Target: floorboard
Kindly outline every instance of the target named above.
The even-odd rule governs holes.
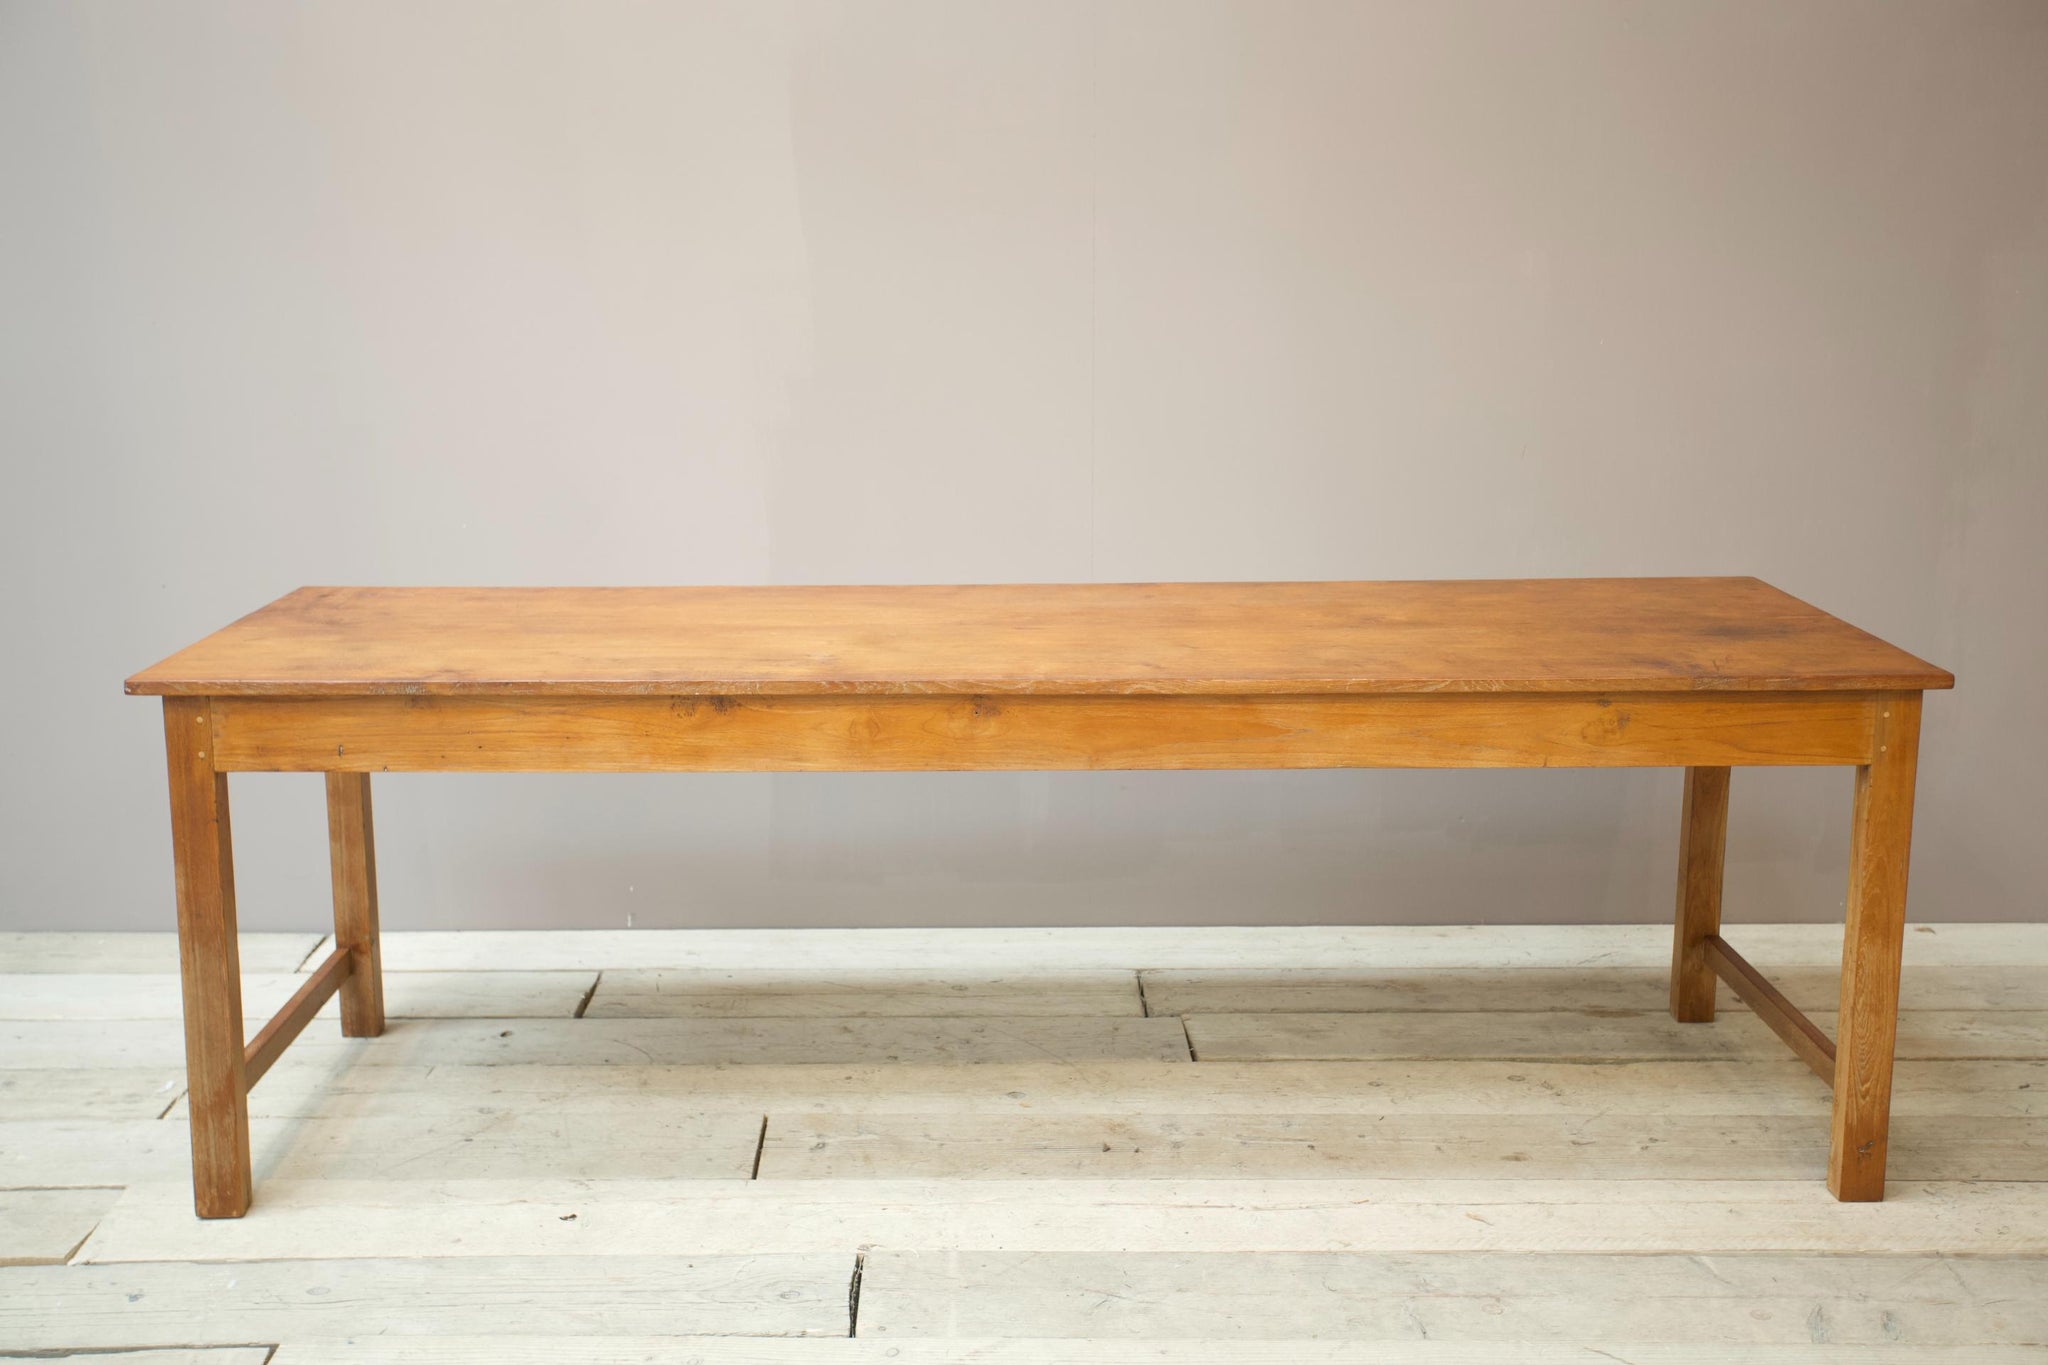
[[[747,1176],[754,1166],[762,1118],[738,1113],[703,1114],[674,1106],[647,1106],[634,1113],[596,1119],[557,1112],[479,1108],[467,1112],[340,1119],[251,1120],[251,1148],[257,1179],[512,1178],[564,1175],[584,1179]],[[189,1174],[189,1143],[184,1122],[127,1121],[118,1123],[24,1122],[5,1125],[6,1154],[0,1157],[0,1183],[15,1187],[80,1187],[183,1179]]]
[[[294,1336],[338,1337],[362,1328],[366,1315],[401,1335],[559,1335],[662,1334],[845,1335],[853,1254],[767,1254],[741,1256],[559,1258],[542,1255],[436,1260],[378,1258],[244,1262],[229,1266],[173,1262],[0,1269],[0,1342],[17,1351],[205,1342],[276,1343]]]
[[[182,1096],[185,1080],[181,1064],[150,1067],[40,1067],[29,1069],[0,1069],[0,1121],[67,1119],[142,1119],[159,1117]],[[5,1179],[6,1153],[0,1150],[0,1179]],[[6,1050],[0,1047],[0,1065],[12,1059]]]
[[[283,1118],[465,1111],[480,1105],[563,1108],[595,1113],[631,1112],[651,1102],[682,1103],[704,1111],[1031,1114],[1533,1114],[1808,1115],[1827,1120],[1830,1090],[1787,1052],[1749,1061],[1579,1063],[1498,1061],[1207,1062],[1194,1066],[1082,1059],[952,1065],[614,1065],[583,1067],[522,1063],[487,1066],[367,1065],[340,1054],[288,1054],[250,1095],[252,1115]],[[2013,1059],[1994,1061],[1905,1061],[1896,1066],[1895,1115],[2048,1118],[2048,1060]]]
[[[1186,1060],[1186,1037],[1180,1020],[1136,1017],[890,1018],[393,1020],[373,1047],[322,1028],[308,1028],[289,1053],[303,1059],[324,1051],[342,1053],[361,1066],[417,1064],[483,1066],[522,1063],[586,1067],[645,1064],[751,1065],[755,1064],[980,1063],[1040,1058]],[[0,1021],[0,1057],[16,1069],[182,1066],[183,1035],[153,1020],[29,1021]],[[264,1021],[250,1015],[244,1023],[251,1037]]]
[[[1705,1179],[1822,1180],[1826,1172],[1827,1130],[1824,1120],[1778,1116],[1703,1118],[1656,1115],[1219,1115],[1150,1119],[1119,1114],[1001,1117],[944,1115],[770,1114],[759,1169],[766,1178],[1096,1179],[1142,1177],[1204,1179],[1452,1178],[1518,1177],[1556,1180],[1595,1171],[1615,1181]],[[1904,1117],[1893,1122],[1890,1170],[1900,1180],[2048,1181],[2048,1121],[1980,1118],[1967,1124]]]
[[[57,1359],[64,1365],[264,1365],[274,1359],[272,1346],[150,1350],[120,1350],[109,1353],[94,1352],[82,1353],[68,1352]]]
[[[176,977],[180,967],[175,932],[0,932],[0,974],[59,973],[156,973]],[[246,973],[293,973],[325,940],[321,933],[242,933],[238,939],[241,970]]]
[[[573,1017],[596,983],[596,972],[457,972],[385,973],[386,1015],[391,1018]],[[182,1018],[181,980],[174,974],[120,973],[63,974],[23,973],[0,976],[0,1020],[174,1020]],[[286,973],[244,973],[244,1017],[258,1025],[276,1012],[304,982],[301,975]],[[338,1004],[331,1002],[320,1012],[322,1018],[338,1019]]]
[[[1715,1024],[1676,1026],[1663,1009],[1668,926],[390,933],[384,1037],[350,1041],[319,1020],[250,1094],[257,1202],[245,1220],[200,1221],[191,1214],[175,949],[170,935],[0,934],[0,1262],[0,1354],[138,1365],[636,1365],[691,1361],[731,1365],[1135,1365],[2048,1365],[2048,925],[1916,925],[1908,936],[1889,1199],[1841,1206],[1823,1188],[1830,1093],[1727,991]],[[1731,926],[1728,937],[1823,1025],[1832,1028],[1837,926]],[[300,982],[321,935],[244,936],[249,1028]]]
[[[1348,1012],[1609,1011],[1655,1013],[1667,1009],[1668,967],[1480,969],[1476,970],[1387,969],[1340,971],[1148,971],[1141,974],[1146,1000],[1153,1014],[1338,1013]],[[1905,974],[1901,990],[1903,1010],[2048,1010],[2048,974],[2036,966],[1919,966]],[[1836,965],[1776,968],[1758,966],[1801,1011],[1833,1013],[1839,1001],[1840,974]],[[1745,1007],[1724,985],[1719,992],[1720,1010],[1744,1011]]]
[[[112,1189],[0,1189],[0,1266],[61,1263],[71,1257],[119,1197],[119,1191]]]
[[[675,968],[750,969],[769,961],[786,970],[842,971],[867,968],[994,972],[1090,970],[1425,967],[1434,969],[1652,967],[1669,964],[1669,925],[1465,925],[1445,926],[1127,927],[718,930],[469,931],[392,932],[384,935],[386,970],[671,969]],[[1908,966],[2048,966],[2048,924],[1943,924],[1913,926],[1906,945]],[[1777,967],[1837,965],[1841,954],[1841,926],[1837,924],[1729,924],[1726,935],[1752,961]]]
[[[1197,1058],[1220,1061],[1388,1059],[1442,1057],[1598,1060],[1682,1060],[1764,1058],[1784,1047],[1761,1021],[1746,1012],[1726,1012],[1712,1025],[1678,1023],[1659,1010],[1635,1012],[1584,1011],[1190,1015],[1185,1018],[1189,1040]],[[1901,1015],[1896,1047],[1899,1057],[1914,1059],[2036,1058],[2048,1033],[2048,1012],[2006,1011],[1918,1011]],[[1811,1013],[1813,1022],[1831,1036],[1836,1032],[1834,1011]]]
[[[1006,1339],[919,1339],[897,1337],[871,1340],[692,1338],[390,1338],[285,1344],[270,1365],[698,1365],[1054,1365],[1616,1365],[1951,1365],[2044,1365],[2048,1348],[1796,1345],[1721,1347],[1598,1340],[1561,1346],[1488,1343],[1297,1340],[1170,1341]]]
[[[1007,975],[870,969],[847,971],[607,971],[590,1001],[585,1018],[650,1017],[703,1018],[793,1017],[832,1018],[1075,1015],[1100,1017],[1144,1014],[1135,971],[1054,972]]]
[[[1742,1256],[1284,1253],[1257,1255],[1201,1252],[1142,1254],[917,1251],[878,1249],[865,1257],[860,1306],[862,1336],[1069,1336],[1088,1338],[1268,1338],[1286,1334],[1351,1338],[1573,1344],[1589,1338],[1703,1344],[1963,1345],[2048,1342],[2048,1282],[2036,1258],[1949,1258],[1931,1262],[1875,1256],[1746,1255]]]
[[[1895,1182],[1884,1205],[1839,1206],[1812,1180],[1365,1179],[1287,1180],[579,1180],[537,1177],[523,1180],[270,1180],[259,1207],[243,1220],[196,1221],[182,1181],[131,1187],[105,1215],[77,1257],[80,1262],[273,1260],[354,1256],[479,1257],[509,1246],[552,1256],[743,1254],[763,1248],[824,1252],[848,1247],[1056,1252],[1078,1248],[1140,1254],[1199,1249],[1241,1252],[1351,1251],[1857,1253],[1880,1239],[1890,1255],[2048,1255],[2048,1183]]]
[[[1679,1024],[1664,1013],[1545,1012],[1278,1014],[1199,1015],[1177,1018],[1033,1016],[689,1019],[685,1018],[519,1019],[396,1020],[374,1048],[313,1027],[292,1046],[299,1057],[329,1049],[347,1052],[361,1065],[499,1065],[538,1062],[554,1066],[923,1063],[977,1063],[1031,1060],[1184,1059],[1188,1050],[1207,1061],[1312,1061],[1465,1059],[1612,1061],[1774,1060],[1784,1045],[1754,1015],[1730,1011],[1713,1025]],[[0,1054],[13,1069],[172,1068],[182,1065],[182,1035],[153,1019],[71,1021],[19,1020],[0,1022]],[[1901,1016],[1897,1048],[1906,1060],[2034,1059],[2048,1033],[2048,1011],[1917,1011]],[[1833,1013],[1815,1013],[1813,1022],[1832,1033]],[[263,1021],[251,1015],[245,1024],[252,1037]]]

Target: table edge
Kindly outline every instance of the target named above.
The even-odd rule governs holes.
[[[793,681],[727,680],[508,680],[263,681],[222,679],[154,679],[140,673],[126,680],[123,691],[134,696],[200,696],[316,699],[389,696],[587,697],[712,696],[810,697],[1045,696],[1206,696],[1443,695],[1671,693],[1823,693],[1948,690],[1955,685],[1952,673],[1930,666],[1926,672],[1835,675],[1654,678],[1621,676],[1579,679],[1418,680],[1380,679],[1097,679],[1041,680],[994,679]]]

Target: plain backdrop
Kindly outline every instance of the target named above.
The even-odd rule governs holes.
[[[1933,0],[1304,3],[1159,0],[805,4],[502,0],[113,3],[0,1],[0,927],[169,927],[174,920],[158,705],[122,696],[123,676],[296,585],[1019,581],[1754,573],[1957,672],[1928,707],[1911,913],[1926,920],[2042,918],[2048,719],[2048,5]],[[377,832],[386,926],[1657,920],[1671,913],[1677,772],[380,777]],[[1730,919],[1830,918],[1842,906],[1850,778],[1831,770],[1738,773],[1730,848]],[[255,776],[233,782],[242,925],[312,928],[328,916],[318,779]]]

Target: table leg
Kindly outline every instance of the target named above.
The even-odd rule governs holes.
[[[252,1198],[243,1025],[227,780],[212,763],[211,705],[207,698],[166,697],[164,711],[175,868],[195,1209],[201,1218],[242,1217]]]
[[[1730,770],[1726,767],[1693,767],[1686,770],[1682,811],[1673,958],[1670,980],[1670,1013],[1679,1022],[1710,1022],[1715,1018],[1717,978],[1704,950],[1707,938],[1719,934]]]
[[[340,988],[342,1032],[347,1037],[373,1037],[384,1032],[384,1019],[370,778],[367,773],[326,773],[336,948],[347,950],[354,958],[352,970]]]
[[[1922,695],[1916,692],[1887,695],[1879,699],[1874,759],[1856,771],[1828,1177],[1829,1188],[1843,1201],[1874,1201],[1883,1199],[1911,827]]]

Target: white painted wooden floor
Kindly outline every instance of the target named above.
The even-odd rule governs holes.
[[[1728,1365],[1995,1365],[2048,1361],[2048,926],[1935,926],[1910,933],[1889,1202],[1843,1207],[1824,1193],[1828,1092],[1724,991],[1718,1024],[1681,1027],[1663,1011],[1668,929],[1651,927],[387,934],[388,1035],[348,1042],[319,1021],[251,1095],[258,1204],[244,1221],[201,1223],[190,1212],[174,943],[168,935],[0,934],[0,1352],[130,1365],[616,1365],[652,1361],[742,1365],[1176,1362],[1245,1365]],[[1753,925],[1729,937],[1828,1026],[1839,930]],[[251,1031],[287,996],[317,937],[250,934],[243,943]]]

